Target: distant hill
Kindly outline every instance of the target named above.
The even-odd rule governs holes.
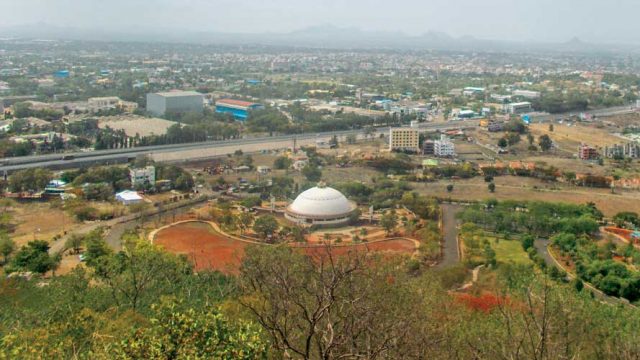
[[[401,32],[367,31],[350,27],[346,28],[329,25],[314,26],[286,33],[264,33],[258,34],[184,31],[171,29],[130,28],[125,31],[120,31],[66,27],[60,27],[41,23],[29,26],[0,27],[0,38],[14,37],[36,39],[69,40],[170,42],[230,45],[262,45],[346,49],[391,49],[420,50],[424,49],[470,51],[565,51],[569,52],[634,51],[640,50],[637,46],[600,44],[591,44],[583,41],[576,37],[564,43],[523,42],[481,39],[472,36],[454,37],[442,32],[430,31],[418,36],[407,35]]]

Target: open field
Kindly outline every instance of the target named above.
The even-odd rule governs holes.
[[[11,221],[17,225],[15,232],[10,235],[19,247],[24,245],[28,242],[35,239],[49,240],[58,235],[62,235],[65,230],[70,231],[77,225],[76,221],[67,214],[61,209],[52,207],[50,203],[43,203],[35,202],[31,203],[18,204],[12,207],[11,213],[13,220]]]
[[[412,184],[417,191],[423,194],[443,198],[450,198],[454,200],[485,200],[491,198],[502,200],[529,200],[553,202],[564,202],[582,204],[593,201],[606,216],[612,216],[621,211],[629,211],[640,212],[640,192],[634,191],[627,191],[623,192],[619,190],[614,194],[608,189],[573,187],[555,183],[545,183],[539,180],[530,178],[507,176],[495,177],[496,189],[495,193],[490,193],[487,187],[487,183],[481,178],[451,181],[440,181],[432,183],[426,183]],[[447,184],[454,184],[454,190],[449,194],[446,189]]]
[[[251,244],[240,241],[229,239],[216,232],[209,224],[201,222],[189,222],[172,226],[159,231],[155,238],[154,243],[173,253],[185,255],[193,264],[196,270],[216,270],[232,274],[237,273],[246,249]],[[399,239],[368,244],[364,243],[352,246],[336,246],[331,250],[334,255],[344,255],[352,251],[365,251],[384,252],[404,254],[411,254],[416,250],[415,243],[409,240]],[[294,245],[295,249],[299,249],[308,255],[321,258],[327,249],[323,246],[314,246]]]
[[[128,136],[134,136],[138,133],[140,136],[159,135],[165,134],[168,128],[177,123],[172,121],[156,118],[147,118],[139,116],[115,116],[111,117],[105,117],[100,119],[98,126],[103,129],[107,127],[117,130],[124,130]]]
[[[538,139],[538,137],[545,134],[551,137],[554,142],[563,150],[577,152],[577,147],[583,142],[591,146],[602,147],[621,142],[620,138],[610,133],[605,129],[599,129],[592,125],[577,125],[569,126],[562,124],[554,124],[554,131],[549,131],[549,124],[530,124],[530,132]]]

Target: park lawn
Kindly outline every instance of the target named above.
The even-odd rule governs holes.
[[[523,249],[520,241],[516,240],[512,240],[500,239],[496,242],[496,238],[489,238],[490,243],[492,247],[496,253],[496,258],[499,263],[508,263],[528,265],[532,264],[532,262],[529,258],[527,253]]]

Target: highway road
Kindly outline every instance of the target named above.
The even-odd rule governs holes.
[[[364,139],[364,129],[353,130],[277,136],[236,139],[231,140],[143,147],[73,153],[43,155],[0,159],[0,174],[13,172],[24,169],[35,168],[65,169],[93,165],[125,163],[140,155],[148,155],[157,161],[185,161],[202,159],[230,154],[238,150],[248,153],[292,147],[295,138],[298,146],[315,144],[318,140],[327,141],[334,136],[342,138],[352,134]],[[423,131],[429,131],[461,128],[478,125],[478,120],[466,120],[443,123],[429,123],[419,129]],[[388,133],[389,127],[376,128],[377,133]],[[68,159],[63,161],[63,156]]]

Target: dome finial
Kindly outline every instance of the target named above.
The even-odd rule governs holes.
[[[318,182],[317,187],[320,188],[326,188],[327,184],[323,181],[319,181],[321,182]]]

